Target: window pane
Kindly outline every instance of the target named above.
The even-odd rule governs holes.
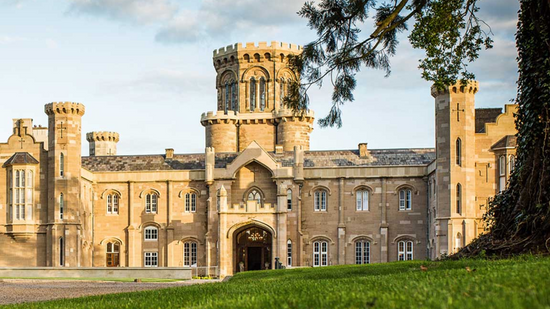
[[[364,211],[368,211],[369,209],[369,191],[365,190],[364,192],[363,190],[363,209]]]
[[[362,210],[362,197],[361,192],[363,191],[357,191],[356,194],[356,210]]]

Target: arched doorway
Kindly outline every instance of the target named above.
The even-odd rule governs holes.
[[[248,226],[235,233],[235,258],[236,272],[255,270],[271,269],[272,245],[272,236],[270,232],[259,227],[253,226]]]
[[[119,267],[120,265],[120,244],[117,242],[109,242],[108,244],[107,242],[106,259],[106,266],[109,267]]]

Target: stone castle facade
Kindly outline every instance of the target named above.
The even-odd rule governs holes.
[[[91,151],[87,157],[81,154],[83,105],[78,103],[49,103],[44,107],[49,120],[47,128],[34,126],[31,119],[14,119],[12,134],[5,143],[0,143],[0,218],[0,266],[105,267],[206,267],[224,277],[240,271],[273,268],[277,261],[288,267],[375,263],[401,260],[434,258],[454,252],[484,231],[482,217],[489,199],[505,186],[515,161],[514,105],[506,105],[504,109],[475,109],[474,99],[479,87],[477,82],[450,87],[445,91],[431,90],[435,101],[436,149],[368,149],[364,142],[353,150],[310,151],[309,144],[314,118],[313,112],[307,111],[296,115],[281,105],[289,81],[300,77],[287,67],[286,56],[301,52],[298,46],[273,42],[230,46],[214,51],[214,66],[217,72],[217,111],[203,114],[200,121],[205,130],[206,150],[199,154],[176,154],[169,148],[164,155],[117,156],[118,134],[113,132],[92,132],[85,135]]]

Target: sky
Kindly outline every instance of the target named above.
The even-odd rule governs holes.
[[[119,133],[118,154],[162,154],[165,148],[174,148],[176,153],[197,153],[205,151],[204,130],[200,123],[201,113],[216,109],[215,71],[212,62],[212,50],[239,42],[277,41],[303,45],[315,39],[315,34],[296,13],[303,4],[303,0],[262,1],[258,0],[0,0],[0,142],[5,142],[12,132],[12,118],[34,118],[34,124],[48,125],[43,105],[50,102],[69,101],[83,103],[86,107],[82,125],[83,133],[94,131],[113,131]],[[321,128],[316,124],[311,136],[311,150],[355,149],[359,143],[367,143],[370,149],[434,147],[434,100],[430,94],[430,83],[421,79],[421,73],[417,66],[424,53],[409,46],[406,35],[401,35],[397,55],[391,60],[392,74],[386,78],[384,72],[364,69],[358,74],[354,101],[343,106],[343,128]],[[502,107],[516,96],[517,65],[514,39],[519,5],[518,0],[481,0],[479,16],[490,26],[494,36],[494,49],[482,51],[478,60],[469,66],[480,83],[480,89],[476,97],[476,107]],[[327,114],[331,106],[331,88],[310,89],[311,108],[319,118]],[[88,144],[83,138],[83,154],[88,155]]]

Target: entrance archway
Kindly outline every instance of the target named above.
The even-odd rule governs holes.
[[[234,237],[235,247],[235,263],[236,267],[235,272],[258,270],[271,269],[272,245],[272,236],[270,232],[262,228],[255,226],[248,226],[236,232]]]

